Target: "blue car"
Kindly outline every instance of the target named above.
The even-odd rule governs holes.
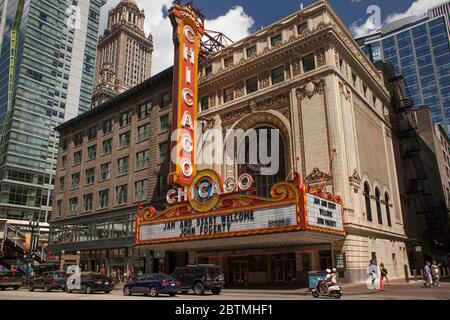
[[[164,274],[145,274],[136,280],[129,282],[124,285],[123,292],[125,296],[129,296],[133,294],[140,294],[149,295],[156,298],[159,294],[168,294],[171,296],[175,296],[180,289],[180,282],[174,278],[168,275]]]

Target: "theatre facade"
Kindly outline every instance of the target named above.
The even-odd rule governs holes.
[[[198,92],[193,91],[192,97],[199,103],[194,117],[205,135],[212,129],[224,139],[230,130],[255,130],[258,146],[263,140],[262,131],[276,129],[280,139],[276,150],[279,156],[279,169],[271,175],[261,174],[261,165],[236,161],[229,163],[223,148],[217,148],[213,138],[209,147],[215,158],[225,160],[212,163],[197,163],[191,180],[195,196],[185,196],[181,186],[169,186],[165,177],[173,172],[168,163],[169,133],[160,130],[162,117],[169,113],[172,130],[177,126],[173,101],[166,109],[161,107],[166,89],[177,87],[166,79],[170,69],[123,94],[109,103],[93,109],[92,114],[59,127],[61,138],[69,141],[68,150],[60,150],[60,156],[71,155],[74,150],[71,143],[80,129],[87,133],[88,122],[101,123],[112,116],[119,122],[124,111],[131,110],[130,127],[132,142],[138,134],[140,106],[149,99],[153,102],[149,115],[150,137],[141,145],[131,143],[132,150],[113,150],[109,160],[99,159],[93,162],[100,172],[103,161],[111,161],[114,167],[108,185],[96,180],[90,190],[81,186],[76,193],[69,190],[55,196],[55,206],[78,196],[81,205],[85,191],[93,194],[93,209],[86,215],[79,210],[67,216],[68,204],[55,217],[53,226],[61,232],[58,239],[53,238],[55,251],[62,250],[68,244],[60,230],[78,223],[88,223],[103,216],[135,211],[133,245],[126,245],[130,250],[146,257],[140,266],[146,272],[158,271],[171,272],[175,267],[195,263],[212,263],[222,266],[228,286],[270,287],[275,286],[301,287],[307,284],[307,273],[334,266],[339,270],[339,281],[352,282],[366,280],[369,260],[383,261],[392,278],[403,277],[408,264],[405,248],[405,239],[389,118],[391,100],[382,75],[363,54],[347,29],[325,1],[317,2],[257,32],[246,38],[200,60]],[[140,178],[147,181],[147,198],[137,202],[135,196],[134,153],[149,150],[149,164]],[[115,163],[127,154],[131,157],[128,177],[114,177]],[[111,201],[98,210],[102,190],[109,188]],[[117,141],[124,130],[119,123],[115,123],[112,135]],[[105,261],[114,249],[108,246],[98,262]],[[122,185],[127,185],[128,198],[117,199],[117,194],[123,191]],[[82,254],[89,255],[89,244],[98,249],[90,237]],[[58,168],[57,189],[60,177],[73,174]],[[87,150],[89,142],[87,137],[81,145]],[[117,242],[113,230],[106,235]],[[245,150],[249,151],[251,146],[243,141]],[[201,196],[208,191],[211,195],[206,199]],[[190,171],[188,165],[178,170]],[[103,134],[100,129],[98,136],[100,141]]]

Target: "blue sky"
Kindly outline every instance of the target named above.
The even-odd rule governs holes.
[[[316,0],[195,0],[194,5],[202,10],[206,18],[206,29],[222,32],[234,41],[238,41],[264,26],[267,26],[300,9],[301,2],[305,7],[312,4]],[[403,17],[413,15],[423,16],[428,9],[449,0],[328,0],[331,5],[350,30],[356,36],[365,35],[388,23]],[[172,27],[169,20],[165,14],[167,10],[172,4],[172,0],[135,0],[139,7],[145,10],[146,17],[145,26],[145,32],[153,35],[154,49],[152,67],[152,75],[172,65],[173,59]],[[108,11],[118,4],[119,0],[108,0],[101,12],[101,23],[100,34],[106,26]],[[372,13],[367,13],[367,9],[373,5],[378,6],[381,15],[376,24]]]

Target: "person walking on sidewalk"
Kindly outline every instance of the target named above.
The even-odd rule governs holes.
[[[386,280],[387,285],[391,285],[389,283],[389,280],[387,276],[388,272],[389,271],[385,268],[384,263],[380,263],[380,270],[381,276],[381,280],[384,281]]]
[[[431,270],[430,266],[430,262],[428,261],[427,260],[424,268],[424,272],[425,280],[426,281],[425,285],[429,287],[432,287],[433,283]]]
[[[371,276],[371,281],[373,287],[375,284],[375,282],[377,278],[377,268],[376,264],[374,264],[373,260],[370,260],[370,262],[367,271],[369,275],[370,278]]]
[[[433,260],[431,267],[431,269],[433,280],[433,286],[439,287],[440,274],[440,270],[441,264],[437,264],[436,260]]]

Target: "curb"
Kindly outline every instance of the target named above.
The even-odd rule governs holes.
[[[310,291],[304,292],[294,292],[290,291],[284,292],[267,292],[261,291],[263,292],[254,291],[248,292],[250,291],[242,291],[229,289],[229,290],[225,289],[221,292],[226,293],[232,293],[249,294],[249,295],[253,294],[257,294],[278,295],[288,295],[307,296],[311,296],[311,292]],[[377,290],[373,290],[375,291],[365,292],[343,292],[343,296],[351,296],[362,295],[377,294],[381,291]]]

